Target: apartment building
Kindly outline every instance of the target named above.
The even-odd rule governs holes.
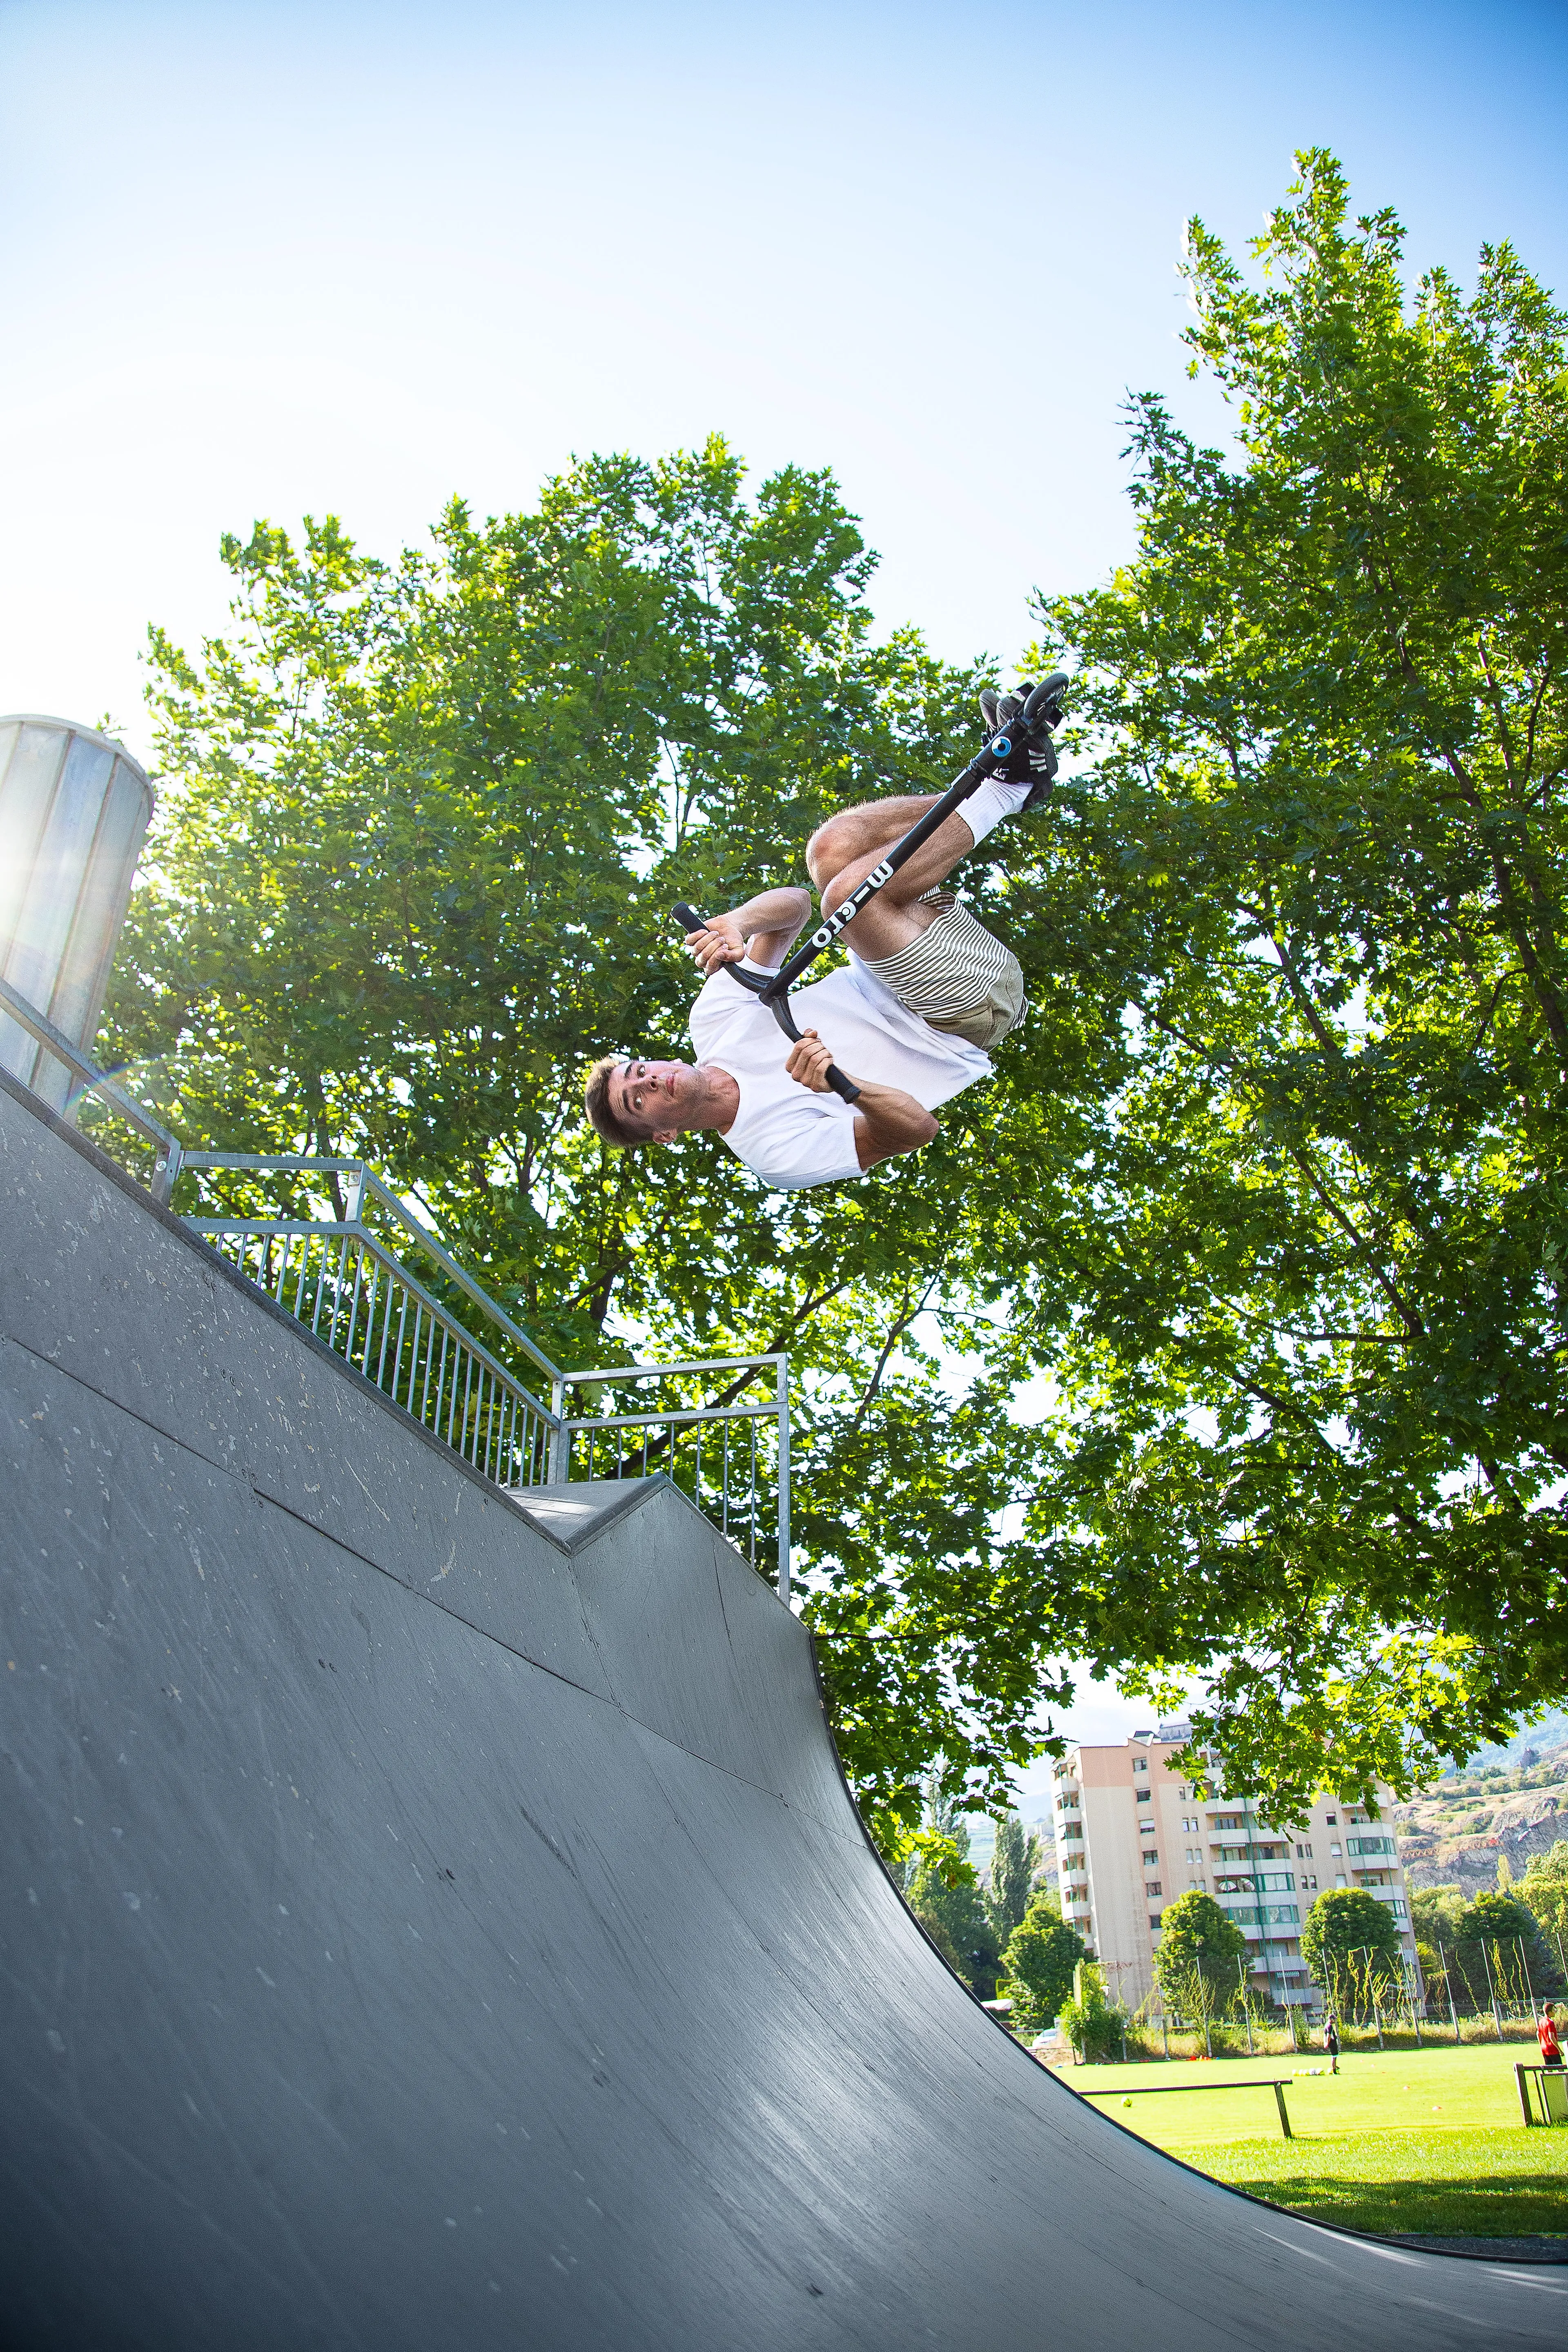
[[[1378,1790],[1384,1818],[1373,1821],[1363,1807],[1321,1798],[1300,1826],[1270,1823],[1251,1797],[1213,1794],[1215,1782],[1184,1779],[1173,1761],[1190,1735],[1184,1723],[1167,1723],[1118,1745],[1077,1745],[1056,1766],[1052,1811],[1063,1916],[1085,1939],[1104,1969],[1108,1990],[1135,2009],[1151,1991],[1163,1907],[1178,1895],[1194,1888],[1211,1894],[1247,1938],[1252,1982],[1278,2005],[1316,2002],[1299,1945],[1301,1922],[1319,1891],[1334,1886],[1363,1887],[1390,1906],[1411,1963],[1415,1958],[1406,1889],[1392,1828],[1393,1791]]]

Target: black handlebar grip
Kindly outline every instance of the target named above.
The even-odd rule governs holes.
[[[679,924],[684,934],[705,927],[705,919],[687,902],[676,902],[671,910],[672,919]]]
[[[1057,671],[1031,689],[1019,714],[1019,723],[1026,731],[1046,724],[1052,724],[1060,716],[1059,700],[1070,682],[1068,674]]]
[[[852,1104],[859,1099],[860,1089],[834,1065],[830,1064],[826,1074],[826,1085],[847,1103]]]

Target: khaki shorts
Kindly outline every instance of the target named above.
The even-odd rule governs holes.
[[[866,961],[867,966],[908,1009],[939,1031],[959,1036],[988,1053],[1019,1023],[1027,1008],[1023,972],[1016,958],[946,891],[932,891],[924,901],[937,907],[936,918],[921,936],[891,957]]]

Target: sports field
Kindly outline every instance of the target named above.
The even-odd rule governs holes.
[[[1322,2055],[1057,2068],[1074,2091],[1118,2094],[1094,2098],[1097,2110],[1215,2179],[1319,2219],[1370,2231],[1438,2236],[1513,2236],[1568,2232],[1568,2128],[1523,2128],[1512,2070],[1515,2059],[1534,2056],[1526,2046],[1509,2044],[1350,2054],[1333,2077]],[[1293,2138],[1282,2139],[1273,2094],[1268,2089],[1122,2099],[1138,2086],[1252,2081],[1288,2076],[1285,2095]]]

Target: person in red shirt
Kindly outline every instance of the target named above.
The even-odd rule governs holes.
[[[1548,2003],[1543,2010],[1537,2030],[1542,2063],[1545,2067],[1563,2068],[1564,2061],[1552,2007]]]

